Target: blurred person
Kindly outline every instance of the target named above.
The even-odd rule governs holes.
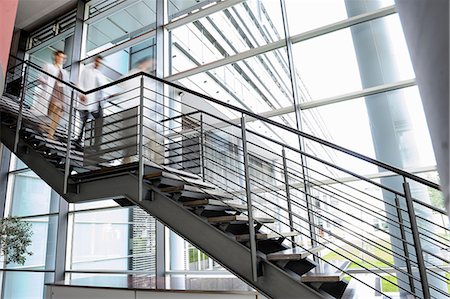
[[[160,106],[156,103],[156,94],[155,96],[156,82],[152,79],[144,76],[144,104],[145,108],[143,112],[144,114],[144,157],[147,161],[151,161],[158,164],[162,163],[164,159],[164,149],[162,145],[162,139],[159,126],[157,125],[158,119],[158,111]],[[140,89],[136,87],[140,86],[140,77],[122,82],[120,87],[123,91],[118,98],[119,104],[124,110],[133,108],[139,106]],[[154,59],[149,56],[138,61],[135,67],[129,71],[126,77],[142,72],[152,74],[154,73]],[[122,163],[129,163],[139,160],[136,156],[137,148],[133,141],[123,152],[123,156]],[[136,126],[138,120],[129,117],[124,123],[124,127]],[[123,131],[122,135],[125,141],[128,136],[127,132]],[[138,139],[136,135],[136,144]]]
[[[65,85],[60,81],[68,81],[68,75],[67,71],[63,69],[63,64],[66,57],[63,51],[54,52],[53,63],[45,65],[43,71],[51,75],[44,74],[39,78],[40,86],[41,84],[38,103],[39,107],[37,107],[38,111],[46,111],[48,117],[50,121],[50,125],[41,124],[41,128],[45,131],[47,131],[47,137],[53,140],[56,129],[67,106],[67,97],[64,91]],[[55,79],[54,77],[58,78],[59,80]]]
[[[104,93],[103,89],[87,95],[81,94],[80,97],[80,102],[78,106],[78,110],[80,115],[81,127],[79,134],[75,141],[76,147],[81,147],[85,126],[88,119],[90,118],[94,119],[94,146],[98,146],[101,144],[103,121]],[[107,83],[107,80],[100,70],[103,60],[102,56],[98,55],[95,58],[93,63],[85,68],[81,73],[79,83],[80,88],[86,91],[99,87]]]

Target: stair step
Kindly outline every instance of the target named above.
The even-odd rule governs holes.
[[[179,174],[175,174],[170,172],[164,171],[156,172],[144,175],[144,179],[152,181],[157,180],[163,185],[174,186],[180,186],[186,184],[194,185],[202,188],[209,189],[215,189],[216,187],[210,183],[204,182],[198,177],[194,179],[190,177],[185,177]]]
[[[209,189],[205,190],[201,188],[189,185],[183,185],[179,186],[174,186],[162,188],[159,190],[166,193],[180,193],[183,198],[185,198],[181,200],[184,201],[191,199],[203,199],[207,198],[216,197],[220,199],[231,199],[232,197],[230,194],[224,193],[214,189]]]
[[[206,198],[208,199],[203,199],[191,201],[184,202],[184,205],[188,207],[197,207],[210,206],[221,207],[240,210],[247,210],[247,206],[246,205],[230,201],[222,201],[214,199],[210,199]]]
[[[381,279],[377,275],[369,273],[370,274],[358,274],[358,280],[352,278],[349,283],[346,289],[340,299],[381,299],[385,297],[381,293]],[[394,294],[391,292],[390,296]]]
[[[347,269],[350,264],[350,261],[344,260],[345,261],[339,260],[332,261],[328,261],[329,263],[322,261],[319,262],[318,266],[301,276],[301,282],[337,282],[341,281],[345,273],[343,272]],[[336,268],[332,266],[332,265],[338,267]],[[333,265],[328,264],[330,263]]]
[[[198,179],[200,178],[199,175],[188,172],[178,169],[166,166],[158,165],[154,164],[156,165],[148,166],[146,166],[146,175],[163,171],[174,174],[176,174],[180,175],[184,177],[188,177],[194,179]]]
[[[230,215],[228,216],[210,217],[208,218],[208,222],[214,224],[227,223],[248,222],[248,216],[244,215]],[[254,217],[255,222],[266,223],[274,223],[276,219],[270,218]]]
[[[300,260],[305,258],[314,253],[316,253],[323,249],[323,246],[318,245],[320,246],[316,246],[308,248],[299,248],[301,247],[292,248],[273,253],[267,255],[267,259],[270,261],[294,260]]]
[[[258,240],[262,240],[277,239],[290,237],[299,235],[299,233],[295,232],[284,232],[280,233],[274,232],[270,232],[272,233],[259,233],[255,234],[256,239]],[[239,242],[245,242],[249,240],[251,235],[247,234],[243,234],[241,235],[237,235],[235,236],[235,240]]]

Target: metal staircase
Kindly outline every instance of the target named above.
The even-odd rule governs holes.
[[[64,82],[67,99],[67,109],[55,141],[46,138],[45,127],[48,122],[41,78],[48,75],[31,63],[23,62],[8,71],[6,83],[17,93],[4,95],[0,101],[1,141],[56,191],[71,203],[112,198],[122,205],[136,204],[195,245],[230,271],[270,298],[361,298],[393,297],[400,295],[422,298],[445,298],[449,293],[441,286],[447,282],[450,240],[447,220],[443,211],[427,203],[426,198],[417,198],[421,190],[439,189],[437,184],[291,128],[274,120],[265,118],[143,73],[136,74],[91,91],[83,91],[71,84]],[[86,125],[83,148],[71,143],[80,126],[76,111],[78,95],[95,92],[102,88],[108,95],[101,137],[95,131],[95,120]],[[376,280],[385,280],[399,289],[397,295],[385,293],[377,286],[358,276],[362,272]],[[360,173],[358,169],[378,170],[386,179],[371,179]],[[299,140],[303,140],[305,147],[300,147]]]

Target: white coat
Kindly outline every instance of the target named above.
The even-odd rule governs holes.
[[[107,83],[105,76],[97,69],[93,65],[89,65],[82,71],[79,82],[80,88],[86,91],[99,87]],[[103,101],[104,93],[101,89],[100,91],[92,93],[86,95],[86,102],[79,101],[78,106],[78,110],[85,110],[91,112],[98,110],[98,103],[100,102],[101,107],[103,107]]]
[[[52,77],[42,73],[39,77],[39,84],[36,88],[35,99],[33,106],[35,108],[38,115],[47,115],[50,100],[55,84],[60,84],[63,86],[64,94],[64,110],[67,111],[69,101],[70,91],[67,85],[61,83]],[[54,76],[54,77],[58,77],[60,69],[62,73],[62,80],[68,83],[69,76],[67,71],[53,64],[48,64],[43,67],[44,71]]]
[[[162,128],[159,123],[162,118],[162,106],[157,104],[156,101],[157,97],[155,93],[156,87],[156,81],[144,76],[144,107],[144,131],[144,158],[158,164],[162,164],[164,160],[164,146],[163,148],[164,139],[162,135]],[[119,105],[121,111],[140,106],[140,77],[132,79],[123,82],[118,86],[122,92],[116,97],[112,101]],[[137,114],[135,119],[130,119],[124,120],[123,125],[125,127],[133,126],[139,118]],[[136,148],[131,148],[124,152],[124,156],[133,155]],[[132,70],[126,75],[128,76],[132,75],[141,71],[141,70],[137,68]],[[121,134],[123,138],[127,137],[129,133],[124,131]],[[123,163],[128,163],[134,160],[125,159]],[[136,136],[135,143],[138,139],[138,136]]]

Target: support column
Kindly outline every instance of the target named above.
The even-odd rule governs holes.
[[[168,0],[156,0],[156,51],[154,51],[155,55],[155,75],[160,78],[164,78],[168,73],[168,59],[167,54],[168,52],[167,39],[168,33],[164,26],[167,22],[168,16]],[[164,288],[166,279],[166,258],[165,227],[163,224],[156,220],[156,272],[157,288]],[[174,233],[170,231],[170,237],[169,246],[171,269],[173,264],[176,270],[180,267],[177,257],[185,257],[177,251],[179,241]],[[159,94],[154,97],[157,103],[156,108],[158,115],[157,119],[162,119],[164,112],[163,106],[165,101],[164,97],[160,95],[166,93],[164,84],[157,83],[151,85],[156,87],[156,90]],[[163,133],[163,129],[161,125],[156,125],[155,128],[156,132]],[[163,143],[164,141],[161,135],[155,134],[158,141]]]
[[[371,131],[375,152],[377,159],[403,169],[415,167],[420,161],[420,156],[417,145],[417,141],[412,133],[414,121],[409,114],[407,108],[408,102],[401,92],[389,92],[364,98],[371,126]],[[386,23],[382,19],[356,25],[351,28],[353,41],[363,88],[366,88],[402,80],[396,63],[393,46],[390,44],[389,31]],[[355,1],[351,0],[345,0],[348,18],[382,8],[382,1],[368,0]],[[418,184],[411,184],[412,196],[427,203],[431,202],[426,187]],[[398,215],[395,206],[395,197],[392,193],[383,191],[383,198],[386,203],[385,208],[392,215]],[[393,189],[401,191],[403,181],[401,177],[381,178],[382,184]],[[404,289],[411,290],[421,288],[420,283],[416,282],[414,286],[409,285],[407,276],[397,271],[398,285]],[[396,238],[391,237],[394,252],[401,256],[405,256],[402,241]],[[389,233],[393,236],[401,237],[400,228],[396,225],[389,225]],[[394,264],[399,267],[406,267],[404,259],[394,256]],[[417,209],[416,213],[428,220],[431,216],[431,212]],[[405,199],[401,197],[400,202],[401,209],[407,210]],[[412,235],[408,232],[405,237],[409,242],[413,243]],[[436,286],[440,283],[430,277],[429,282]],[[410,259],[414,262],[417,260],[410,255]],[[405,213],[402,219],[408,219]],[[399,221],[400,217],[396,217],[395,221]],[[413,274],[419,279],[418,273]]]
[[[56,227],[57,231],[56,238],[55,267],[54,282],[63,281],[65,278],[66,261],[66,257],[68,234],[68,221],[69,203],[61,197],[53,190],[52,191],[51,205],[59,203],[57,222]],[[49,228],[51,227],[49,218]],[[50,229],[49,231],[49,237],[50,235]]]
[[[156,289],[165,289],[165,276],[166,272],[165,265],[166,261],[165,254],[166,245],[165,247],[165,227],[162,223],[155,219],[156,225],[156,267],[155,272],[156,270]]]
[[[8,177],[9,170],[11,157],[11,153],[4,145],[0,143],[0,198],[0,217],[4,217],[5,215],[5,207],[7,191]]]
[[[72,38],[72,42],[71,53],[66,53],[70,58],[71,68],[70,77],[70,81],[77,83],[79,78],[80,70],[80,63],[83,39],[83,28],[84,24],[83,23],[85,12],[85,1],[81,0],[78,0],[74,34]]]
[[[447,210],[450,216],[449,174],[449,69],[449,0],[424,1],[418,0],[396,0],[397,7],[400,18],[416,75],[416,79],[419,89],[432,141],[440,178],[440,184],[445,197]]]
[[[170,240],[169,241],[170,246],[169,250],[170,254],[170,270],[175,271],[182,271],[186,270],[185,267],[185,244],[184,239],[179,236],[174,232],[170,230],[169,236]],[[170,280],[170,287],[176,289],[180,288],[181,289],[185,288],[185,275],[171,275]]]

